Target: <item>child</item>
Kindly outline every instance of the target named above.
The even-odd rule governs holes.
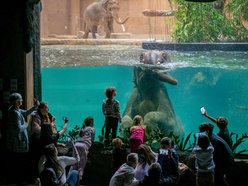
[[[86,167],[88,153],[90,148],[94,141],[95,135],[95,130],[93,127],[94,123],[94,119],[91,117],[89,116],[85,118],[82,128],[80,129],[79,136],[76,141],[75,146],[78,151],[80,157],[80,161],[76,164],[71,167],[70,171],[74,170],[78,170],[79,172],[80,178],[81,180],[84,172],[85,165]]]
[[[133,120],[133,125],[130,129],[130,148],[131,152],[132,152],[136,153],[139,146],[145,142],[145,128],[143,124],[143,120],[141,116],[140,115],[136,115]]]
[[[136,166],[138,161],[138,157],[136,153],[129,153],[127,157],[126,163],[123,164],[115,173],[112,177],[110,181],[109,186],[122,186],[134,184],[136,181],[134,178],[134,169]]]
[[[225,117],[221,116],[220,116],[216,118],[211,117],[213,116],[208,115],[208,114],[204,107],[202,113],[202,115],[203,115],[208,118],[215,123],[216,123],[217,127],[219,128],[219,132],[216,134],[219,136],[226,141],[226,142],[229,146],[231,149],[232,145],[232,141],[229,131],[227,127],[228,123],[228,121]]]
[[[178,165],[179,164],[178,157],[175,150],[170,148],[172,147],[172,142],[170,138],[166,137],[165,137],[161,139],[160,143],[161,147],[159,151],[158,160],[158,162],[162,168],[162,171],[161,178],[164,184],[168,185],[166,186],[171,186],[176,184],[179,178]]]
[[[156,158],[155,154],[151,149],[150,147],[144,144],[142,144],[138,147],[137,151],[138,157],[138,163],[135,169],[135,178],[140,181],[144,179],[144,177],[148,175],[148,168],[152,163],[156,162]]]
[[[196,157],[195,165],[197,173],[196,176],[196,186],[214,186],[214,171],[215,165],[213,159],[213,155],[214,149],[208,138],[207,134],[202,134],[201,132],[199,136],[194,135],[195,140],[194,144],[198,143],[197,144],[197,145],[193,147],[193,151],[191,152],[195,153]]]
[[[160,164],[158,163],[153,163],[149,166],[148,171],[148,176],[144,176],[146,177],[141,181],[140,180],[139,186],[161,186],[163,185],[161,181],[160,182],[162,170]]]
[[[119,138],[114,138],[112,141],[113,148],[112,153],[112,170],[113,174],[115,173],[122,164],[126,162],[127,155],[128,153],[126,148],[124,146],[123,148],[123,143],[121,139]]]
[[[108,87],[105,91],[106,99],[103,101],[102,106],[102,110],[105,117],[105,125],[106,129],[105,134],[105,145],[108,146],[110,141],[109,136],[111,129],[112,131],[112,139],[116,138],[116,136],[118,125],[118,121],[121,122],[120,105],[119,101],[113,98],[116,96],[116,89],[112,87]]]

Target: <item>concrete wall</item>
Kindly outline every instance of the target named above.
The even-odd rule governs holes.
[[[43,9],[41,15],[41,33],[43,38],[50,36],[54,34],[61,35],[77,35],[80,30],[82,30],[83,14],[84,9],[91,3],[97,0],[43,0]],[[171,28],[171,24],[173,24],[173,18],[167,17],[161,17],[149,18],[143,15],[142,11],[146,9],[169,9],[168,1],[164,0],[119,0],[120,4],[120,14],[119,14],[122,19],[127,16],[130,17],[125,26],[127,33],[136,34],[169,34]],[[119,33],[123,33],[121,26],[115,23],[114,28],[115,32]]]

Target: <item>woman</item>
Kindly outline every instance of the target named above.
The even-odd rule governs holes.
[[[17,93],[13,93],[9,96],[11,105],[8,111],[8,123],[6,131],[7,131],[6,145],[7,149],[11,152],[18,153],[24,153],[28,152],[29,148],[29,141],[28,137],[27,130],[28,125],[24,117],[25,117],[32,113],[37,108],[39,104],[39,100],[34,100],[34,107],[31,108],[27,110],[19,109],[22,105],[23,100],[21,94]]]
[[[79,162],[80,158],[77,150],[75,147],[74,142],[75,141],[71,140],[71,143],[75,152],[75,156],[74,157],[64,156],[58,156],[58,152],[57,149],[54,144],[50,144],[45,147],[44,150],[44,156],[42,156],[39,165],[40,174],[44,169],[51,168],[53,169],[55,173],[59,183],[57,184],[60,186],[78,186],[79,184],[79,175],[78,171],[74,170],[70,172],[66,179],[66,169],[65,171],[66,166],[73,165]],[[42,184],[42,181],[44,184],[44,180],[40,180]],[[49,181],[47,180],[45,180],[45,181]]]
[[[134,175],[136,179],[140,181],[144,179],[144,177],[148,175],[148,168],[151,164],[156,162],[156,156],[154,152],[152,151],[150,147],[144,144],[142,144],[138,147],[137,151],[138,157],[138,163],[135,169],[135,175]]]

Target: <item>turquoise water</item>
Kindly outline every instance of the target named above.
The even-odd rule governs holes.
[[[248,53],[201,52],[195,53],[178,53],[174,51],[170,52],[174,63],[164,68],[174,77],[178,80],[178,85],[174,86],[166,84],[167,89],[177,117],[183,127],[186,134],[190,132],[197,132],[199,124],[205,121],[209,121],[200,114],[200,107],[204,105],[210,115],[216,117],[222,115],[228,118],[230,131],[240,134],[248,131],[248,98],[247,94],[248,90]],[[97,133],[96,137],[101,133],[101,129],[104,123],[104,119],[101,108],[102,102],[105,97],[103,92],[107,86],[114,86],[118,89],[116,99],[120,100],[122,113],[125,108],[133,87],[133,64],[138,64],[138,59],[134,59],[132,54],[131,58],[125,57],[124,63],[122,60],[122,65],[110,65],[101,61],[101,65],[94,66],[56,65],[44,65],[47,67],[42,69],[42,100],[49,102],[50,111],[57,117],[57,124],[60,128],[63,122],[61,117],[68,116],[70,121],[69,126],[71,130],[76,124],[81,126],[83,119],[87,116],[93,116],[95,120],[95,126]],[[133,53],[133,48],[129,50]],[[214,131],[217,132],[217,126]]]

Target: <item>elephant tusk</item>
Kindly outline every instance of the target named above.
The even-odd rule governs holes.
[[[115,19],[116,23],[121,24],[125,24],[125,22],[129,19],[128,15],[122,22],[119,16],[117,20],[117,17],[114,17],[114,21]]]
[[[121,24],[121,25],[123,32],[125,32],[125,28],[123,24]]]

